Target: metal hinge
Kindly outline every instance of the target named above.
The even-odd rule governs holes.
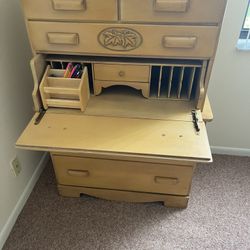
[[[199,121],[199,120],[197,116],[197,111],[196,110],[192,110],[191,114],[192,112],[192,118],[194,126],[195,129],[198,134],[200,132]]]
[[[46,112],[46,110],[42,108],[40,108],[39,113],[39,114],[35,120],[34,124],[37,125],[41,122],[42,119]]]

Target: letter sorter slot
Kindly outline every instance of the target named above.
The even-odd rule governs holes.
[[[164,98],[176,100],[191,100],[195,99],[195,96],[197,92],[197,89],[200,85],[202,69],[202,65],[188,64],[167,64],[169,65],[153,66],[152,68],[151,81],[150,96],[156,98]]]
[[[40,90],[42,100],[44,108],[47,109],[50,107],[66,108],[79,109],[82,111],[84,111],[87,105],[89,98],[90,93],[89,89],[88,70],[86,66],[82,65],[82,75],[80,79],[74,78],[64,78],[65,67],[61,67],[58,70],[58,66],[53,65],[53,69],[50,64],[47,67],[39,88]]]

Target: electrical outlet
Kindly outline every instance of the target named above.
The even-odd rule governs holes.
[[[21,165],[17,157],[17,155],[10,163],[12,171],[13,171],[13,173],[16,177],[20,174],[22,169],[21,166]]]

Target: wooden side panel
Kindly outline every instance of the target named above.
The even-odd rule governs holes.
[[[208,96],[206,96],[204,106],[202,113],[202,117],[205,122],[211,122],[213,119],[213,113],[212,109]]]
[[[59,114],[47,113],[38,125],[34,125],[34,120],[37,115],[33,118],[17,142],[17,146],[24,148],[56,152],[56,151],[65,152],[86,152],[86,151],[123,153],[138,155],[148,155],[188,159],[199,162],[204,161],[210,162],[212,158],[204,122],[199,122],[200,130],[199,134],[196,133],[192,122],[139,119],[112,117],[105,117],[64,114]]]
[[[33,77],[34,83],[34,88],[32,94],[32,96],[34,104],[34,109],[37,113],[39,111],[42,106],[42,102],[41,97],[39,91],[39,85],[43,77],[46,67],[45,56],[40,54],[38,54],[32,59],[30,63]]]

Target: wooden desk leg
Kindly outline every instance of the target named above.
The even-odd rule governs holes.
[[[166,207],[181,208],[187,208],[189,199],[189,196],[169,196],[165,199],[164,204]]]

